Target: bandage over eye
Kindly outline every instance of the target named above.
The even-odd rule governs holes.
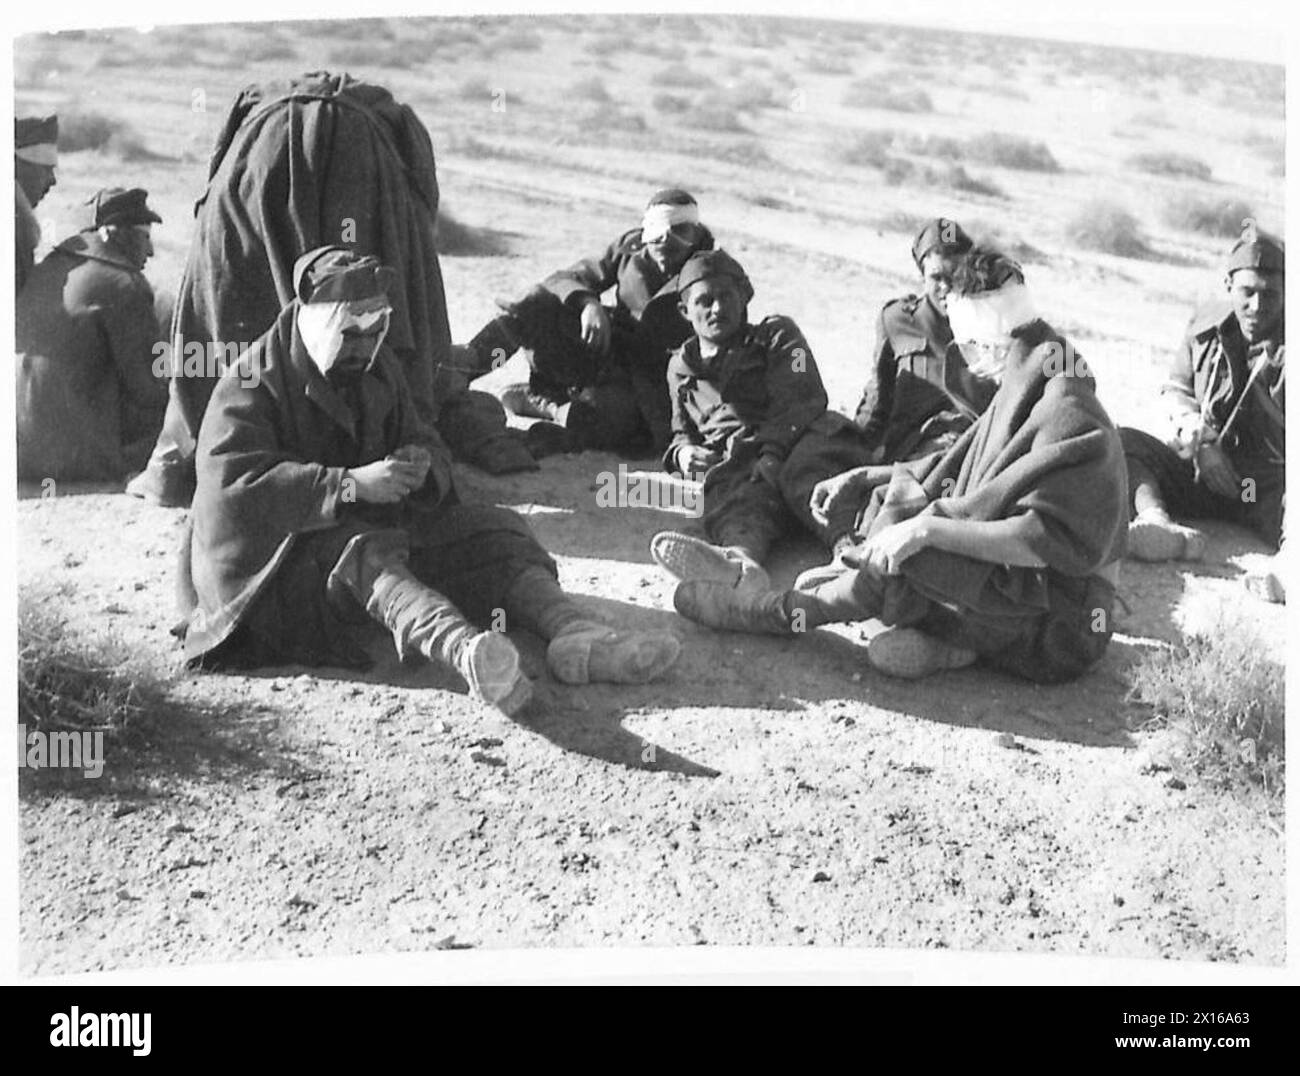
[[[345,333],[376,333],[373,347],[366,363],[372,361],[387,331],[390,308],[385,306],[369,310],[356,311],[355,304],[344,302],[309,303],[301,304],[297,317],[298,332],[309,355],[321,373],[327,373],[337,363],[343,346]]]
[[[950,294],[946,299],[947,314],[954,338],[959,344],[968,341],[991,344],[1002,344],[1008,342],[1014,329],[1035,319],[1037,313],[1025,284],[1011,281],[997,290],[961,296]]]
[[[692,225],[700,223],[699,204],[677,204],[657,203],[647,207],[642,222],[642,239],[646,244],[660,241],[665,238],[680,225]]]

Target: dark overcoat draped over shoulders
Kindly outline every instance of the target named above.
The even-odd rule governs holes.
[[[439,194],[429,133],[409,106],[397,102],[387,90],[341,75],[318,72],[292,80],[249,86],[239,95],[227,117],[210,162],[208,187],[196,207],[196,229],[177,299],[172,334],[182,340],[247,345],[263,334],[293,297],[292,268],[299,255],[321,245],[338,244],[375,256],[400,272],[400,285],[390,297],[394,307],[387,343],[404,372],[418,410],[431,422],[436,416],[433,370],[450,358],[450,335],[434,230]],[[165,439],[188,458],[216,378],[189,375],[173,379]]]
[[[192,661],[221,646],[249,619],[275,617],[277,610],[292,610],[291,616],[257,631],[279,653],[310,657],[310,644],[318,646],[317,660],[356,665],[353,655],[328,653],[331,645],[343,634],[326,599],[326,578],[348,542],[359,534],[390,530],[398,542],[415,539],[454,497],[448,448],[412,405],[400,361],[385,345],[347,398],[316,370],[296,330],[296,301],[218,382],[200,433],[196,462],[198,483],[181,552],[179,595],[184,622],[186,659]],[[344,470],[366,464],[408,444],[422,444],[435,460],[424,486],[399,504],[359,504],[349,497]],[[259,601],[272,586],[283,592],[273,601]]]

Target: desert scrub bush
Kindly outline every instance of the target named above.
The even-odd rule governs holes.
[[[517,26],[508,28],[497,34],[492,40],[493,48],[512,51],[539,51],[543,46],[543,39],[541,34],[527,27]]]
[[[751,80],[744,80],[722,88],[719,94],[720,103],[741,111],[754,110],[772,107],[774,103],[774,92],[771,85]]]
[[[18,722],[33,730],[103,731],[108,736],[128,738],[147,731],[152,718],[165,715],[166,685],[156,675],[138,666],[134,653],[119,640],[101,638],[90,640],[72,635],[54,611],[57,607],[48,594],[25,591],[19,595],[18,622]]]
[[[1185,154],[1162,151],[1149,151],[1130,156],[1126,162],[1129,166],[1148,174],[1207,180],[1211,178],[1211,168],[1198,158]]]
[[[1259,630],[1244,612],[1222,610],[1214,623],[1188,637],[1179,646],[1147,652],[1130,668],[1129,698],[1152,709],[1148,724],[1171,728],[1184,737],[1190,763],[1195,771],[1212,779],[1241,778],[1263,785],[1267,791],[1280,795],[1284,790],[1285,730],[1284,667],[1271,656],[1259,636]]]
[[[491,229],[470,225],[456,219],[444,206],[440,206],[435,224],[435,244],[439,254],[450,256],[477,257],[495,257],[509,253],[509,247],[501,234]]]
[[[894,159],[890,156],[896,137],[896,132],[880,129],[857,132],[851,139],[836,146],[835,155],[840,162],[855,167],[869,167],[884,168]]]
[[[1020,136],[990,131],[970,138],[964,145],[964,155],[969,161],[1015,170],[1051,173],[1060,171],[1060,166],[1046,144]]]
[[[682,122],[689,126],[722,133],[747,131],[735,110],[723,105],[702,102],[694,104],[682,116]]]
[[[667,93],[656,93],[652,99],[652,106],[656,111],[667,114],[680,114],[686,112],[690,107],[691,103],[689,99],[681,96]]]
[[[610,101],[590,105],[579,114],[579,123],[586,128],[605,133],[616,131],[639,134],[647,130],[647,123],[641,114],[625,110],[622,106]]]
[[[682,63],[672,63],[654,72],[649,79],[652,85],[670,87],[680,89],[700,89],[714,87],[714,81],[709,76]]]
[[[96,112],[84,112],[62,109],[59,116],[59,150],[68,153],[99,150],[114,155],[124,160],[144,160],[154,157],[135,130],[127,122]]]
[[[932,182],[936,185],[943,186],[949,189],[999,198],[1005,198],[1006,194],[998,185],[987,179],[981,179],[971,175],[960,164],[951,164],[935,174]]]
[[[1162,211],[1162,221],[1172,227],[1217,238],[1234,238],[1240,234],[1245,219],[1255,217],[1250,205],[1242,200],[1230,198],[1205,198],[1189,195],[1185,195],[1168,201]]]
[[[456,96],[464,100],[489,100],[492,95],[492,90],[485,79],[476,75],[466,79],[457,87]]]
[[[577,81],[569,86],[567,93],[570,97],[597,102],[609,102],[612,98],[602,78],[593,76]]]
[[[933,103],[929,95],[922,89],[897,89],[877,79],[863,79],[852,82],[841,100],[845,107],[876,109],[910,113],[933,112]]]
[[[897,136],[896,142],[900,149],[918,155],[944,158],[950,160],[959,160],[964,156],[965,146],[960,140],[949,136],[933,135],[918,135],[905,132]]]
[[[1121,205],[1102,199],[1094,199],[1082,204],[1067,221],[1065,228],[1067,238],[1084,249],[1131,258],[1143,258],[1149,256],[1150,248],[1135,217]]]
[[[749,168],[772,166],[775,162],[761,143],[754,139],[716,147],[711,147],[703,152],[704,156]]]

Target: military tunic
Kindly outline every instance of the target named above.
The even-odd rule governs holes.
[[[948,321],[927,298],[910,295],[886,303],[878,318],[871,374],[854,419],[876,451],[876,462],[910,459],[950,446],[987,406],[997,389],[997,382],[971,374],[953,337]]]
[[[701,355],[698,337],[691,336],[669,359],[668,388],[673,410],[673,437],[664,456],[665,469],[678,471],[677,450],[683,445],[697,445],[723,453],[723,460],[707,472],[703,486],[705,531],[713,542],[761,548],[792,528],[795,519],[829,543],[853,526],[851,515],[826,527],[813,521],[809,507],[812,489],[821,480],[867,462],[868,445],[848,418],[827,410],[827,396],[812,351],[793,319],[771,315],[756,325],[747,325],[732,342],[707,359]],[[755,463],[765,454],[779,461],[776,486],[750,477]]]

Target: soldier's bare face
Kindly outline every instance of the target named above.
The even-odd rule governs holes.
[[[645,244],[647,253],[661,271],[669,275],[676,273],[694,250],[702,235],[699,225],[692,223],[680,223],[673,226],[665,236]]]
[[[114,241],[121,247],[126,256],[142,269],[154,252],[151,236],[151,225],[143,224],[114,229]]]
[[[1252,269],[1240,269],[1231,274],[1228,283],[1229,296],[1244,336],[1250,344],[1268,339],[1281,324],[1284,313],[1285,284],[1283,274],[1275,272],[1262,272]]]
[[[714,275],[690,285],[681,298],[680,308],[701,341],[714,349],[730,340],[744,325],[746,304],[737,282],[730,276]]]
[[[958,265],[958,258],[932,251],[923,257],[921,267],[924,295],[940,313],[946,313],[946,301],[952,286],[953,275]]]

